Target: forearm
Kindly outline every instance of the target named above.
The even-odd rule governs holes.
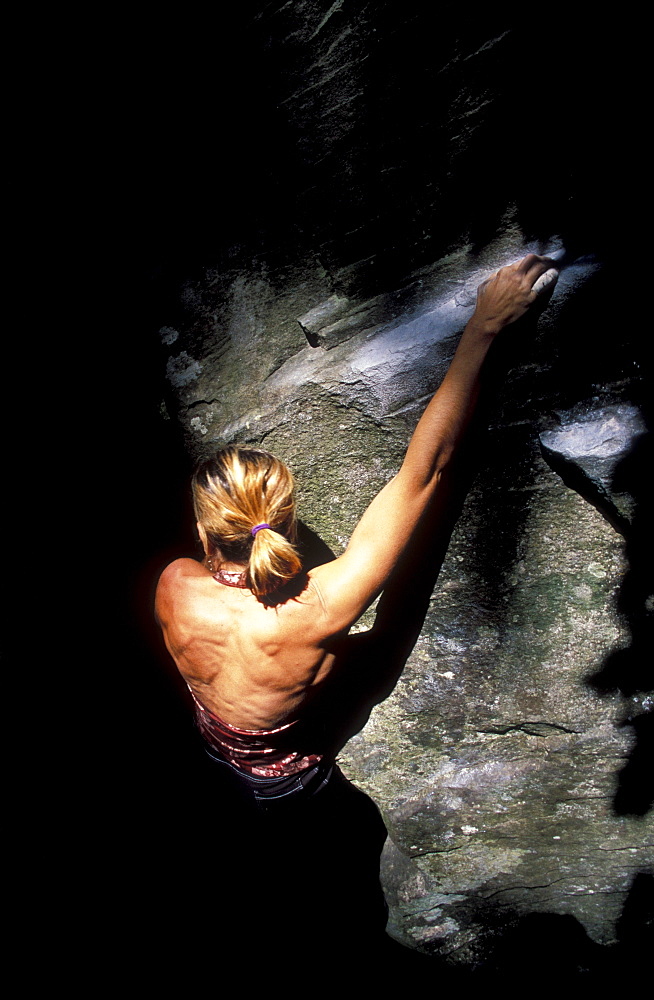
[[[400,473],[421,490],[432,485],[451,461],[473,415],[479,393],[481,371],[487,354],[497,334],[505,327],[525,315],[538,296],[533,287],[537,281],[545,287],[549,284],[553,288],[557,275],[549,259],[531,254],[518,262],[501,269],[479,286],[475,312],[466,327],[446,376],[424,413],[412,438]]]
[[[474,413],[480,391],[480,377],[484,362],[498,330],[478,319],[475,314],[466,326],[445,378],[424,412],[414,432],[402,466],[401,475],[412,478],[418,488],[429,486],[449,464],[463,438]]]
[[[383,550],[377,557],[380,571],[385,560],[391,565],[406,543],[427,506],[437,491],[444,472],[454,455],[474,412],[479,393],[481,369],[495,334],[481,325],[473,317],[465,329],[444,380],[424,412],[414,432],[398,474],[375,497],[357,526],[350,541],[349,550],[376,544],[380,525],[393,524],[392,539],[384,541]]]

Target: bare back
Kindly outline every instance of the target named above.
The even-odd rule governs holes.
[[[314,687],[328,675],[334,663],[334,654],[328,651],[330,630],[319,592],[310,579],[301,595],[276,606],[265,606],[246,588],[229,587],[217,582],[209,571],[193,559],[180,559],[169,565],[160,578],[156,596],[156,614],[162,628],[166,645],[184,679],[202,704],[231,725],[252,730],[267,729],[293,718]]]

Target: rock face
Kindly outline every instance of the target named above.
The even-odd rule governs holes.
[[[363,511],[380,488],[396,473],[417,418],[445,372],[483,276],[531,250],[560,258],[561,278],[537,329],[508,338],[495,367],[486,415],[488,431],[474,458],[475,473],[426,609],[423,627],[396,685],[339,753],[342,769],[379,804],[390,835],[382,859],[382,880],[391,911],[389,931],[410,947],[469,965],[485,960],[499,931],[533,912],[573,916],[596,944],[611,945],[634,878],[653,864],[650,785],[639,767],[651,706],[652,673],[642,662],[651,604],[642,557],[651,541],[644,523],[645,477],[623,474],[630,461],[641,470],[649,417],[638,342],[617,331],[619,270],[599,236],[583,245],[586,219],[573,169],[568,176],[567,209],[551,209],[561,228],[542,223],[552,198],[517,185],[503,184],[504,205],[489,197],[474,237],[464,193],[473,183],[470,158],[490,122],[506,136],[511,73],[523,66],[524,23],[507,19],[464,30],[453,16],[423,74],[435,101],[410,110],[411,131],[400,129],[396,105],[415,94],[407,53],[428,22],[400,14],[399,5],[382,4],[357,18],[340,3],[269,4],[251,23],[252,43],[263,46],[287,127],[299,138],[304,166],[297,170],[301,247],[264,232],[258,247],[242,245],[203,270],[181,269],[160,334],[166,372],[166,409],[180,423],[188,451],[195,459],[230,441],[259,443],[288,462],[298,478],[300,518],[338,555]],[[384,106],[394,111],[398,135],[410,135],[419,148],[408,150],[379,128]],[[440,210],[446,235],[416,235]],[[340,203],[346,174],[352,182],[347,207]],[[621,666],[607,677],[606,666],[618,650]],[[393,205],[369,204],[383,188]],[[371,608],[358,628],[372,628],[376,611]],[[396,217],[414,201],[412,223]],[[383,152],[370,175],[369,149]],[[329,185],[321,155],[335,168]],[[421,153],[429,145],[430,181]],[[583,162],[581,140],[572,151]]]

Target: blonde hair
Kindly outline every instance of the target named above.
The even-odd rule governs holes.
[[[296,546],[295,483],[291,472],[281,460],[260,449],[230,445],[199,465],[192,479],[193,500],[196,519],[206,533],[209,552],[216,550],[221,561],[247,563],[246,583],[257,597],[265,596],[278,589],[298,574],[302,564]],[[252,528],[264,523],[271,527],[260,529],[252,536]]]

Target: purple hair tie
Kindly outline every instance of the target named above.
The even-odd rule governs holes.
[[[254,538],[258,531],[265,528],[270,529],[270,525],[266,523],[262,523],[255,526],[251,529],[251,534]]]

